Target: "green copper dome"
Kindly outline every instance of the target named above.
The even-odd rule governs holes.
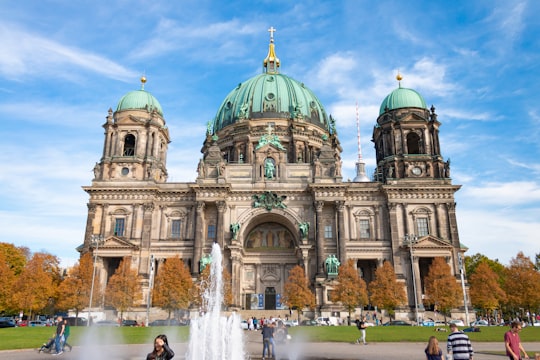
[[[240,84],[227,95],[216,114],[211,131],[215,134],[224,128],[243,120],[290,119],[313,124],[329,132],[329,118],[321,103],[311,90],[301,83],[285,75],[279,73],[281,62],[276,55],[273,34],[276,30],[272,27],[268,30],[270,34],[270,42],[267,55],[263,62],[264,73],[253,77]]]
[[[156,98],[151,94],[143,89],[140,90],[132,91],[123,96],[119,102],[116,111],[129,110],[146,110],[150,112],[156,110],[163,117],[163,112],[160,104]]]
[[[400,108],[406,108],[413,107],[427,109],[426,103],[421,95],[417,91],[410,89],[404,88],[400,87],[391,92],[383,101],[380,107],[379,115],[383,114],[387,110],[392,110]]]
[[[304,121],[312,123],[328,131],[328,118],[325,110],[320,102],[313,92],[301,83],[285,75],[274,72],[268,72],[256,76],[240,84],[228,94],[222,103],[215,117],[213,130],[216,132],[227,126],[235,123],[242,119],[293,118],[303,118]]]

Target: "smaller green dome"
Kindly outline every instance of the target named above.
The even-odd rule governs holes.
[[[152,94],[142,89],[140,90],[132,91],[123,96],[119,102],[116,111],[129,110],[146,110],[150,112],[156,110],[163,117],[163,112],[160,104],[156,98]]]
[[[379,115],[383,114],[387,110],[392,110],[400,108],[406,108],[413,107],[427,109],[426,103],[421,95],[416,91],[411,89],[399,87],[391,92],[383,101],[380,107]]]

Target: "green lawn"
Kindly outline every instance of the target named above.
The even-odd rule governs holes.
[[[187,342],[189,337],[189,327],[94,327],[90,328],[84,327],[71,327],[71,336],[68,342],[73,345],[80,345],[84,343],[85,339],[92,338],[92,343],[107,344],[151,344],[155,336],[162,333],[166,333],[172,342]],[[430,336],[435,335],[441,342],[445,342],[449,332],[436,332],[433,327],[379,327],[368,327],[367,332],[367,342],[426,342]],[[49,327],[29,327],[0,329],[0,350],[34,348],[38,348],[53,335],[55,328]],[[302,338],[314,342],[354,342],[360,333],[354,326],[328,327],[301,327],[290,328],[289,333],[296,338]],[[468,333],[472,342],[502,342],[504,333],[509,327],[482,327],[480,333]],[[529,327],[523,329],[520,335],[523,342],[540,341],[540,327]],[[540,349],[527,349],[529,353],[540,352]]]

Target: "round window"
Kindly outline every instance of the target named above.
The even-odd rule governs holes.
[[[123,167],[121,171],[121,174],[125,176],[129,174],[130,170],[126,167]]]

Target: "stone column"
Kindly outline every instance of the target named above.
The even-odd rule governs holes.
[[[235,253],[231,253],[231,278],[232,276],[231,283],[232,289],[231,289],[233,296],[233,304],[237,305],[242,304],[241,282],[241,278],[242,274],[241,273],[242,267],[241,256]]]
[[[323,268],[322,264],[324,263],[324,233],[322,213],[324,205],[324,201],[316,201],[315,203],[317,232],[316,233],[317,239],[316,237],[317,251],[317,274],[323,274]]]
[[[87,205],[88,209],[88,215],[86,225],[85,235],[84,242],[85,248],[89,247],[91,241],[91,237],[94,233],[93,232],[93,226],[92,226],[96,213],[96,211],[97,205],[88,203]]]
[[[134,205],[133,208],[133,213],[132,217],[130,235],[129,235],[131,238],[132,239],[136,238],[137,230],[137,220],[139,213],[139,211],[142,206],[143,205]]]
[[[222,250],[224,246],[224,235],[225,229],[224,225],[225,219],[224,212],[225,214],[226,205],[225,201],[218,201],[217,200],[216,205],[218,212],[217,225],[216,230],[217,232],[216,237],[216,241],[220,246]]]
[[[398,217],[398,204],[394,203],[388,203],[389,212],[390,236],[392,243],[393,258],[394,266],[396,274],[404,274],[405,270],[402,265],[400,248],[401,244]]]
[[[460,244],[459,243],[459,238],[455,211],[456,203],[451,202],[446,204],[447,208],[447,218],[448,222],[447,225],[448,237],[454,247],[459,248]]]
[[[105,228],[107,213],[108,208],[109,204],[105,204],[101,205],[101,211],[102,211],[101,215],[99,234],[103,234],[105,237],[106,232],[106,228]],[[115,224],[111,225],[114,226],[114,225]]]
[[[202,254],[202,250],[204,238],[204,227],[205,223],[204,216],[205,203],[202,201],[197,202],[195,233],[194,249],[193,260],[193,265],[192,274],[199,274],[200,270],[199,265],[201,258]]]
[[[381,214],[380,210],[378,206],[374,206],[373,210],[374,212],[373,222],[374,230],[373,237],[374,235],[374,240],[382,239],[383,238],[379,224],[382,224],[382,221],[380,219]]]
[[[339,251],[338,258],[341,263],[344,264],[346,260],[346,245],[345,230],[344,215],[345,201],[335,201],[335,207],[337,212],[338,218],[338,247]]]
[[[416,298],[418,303],[418,307],[419,311],[423,309],[422,296],[422,292],[421,281],[419,263],[419,257],[415,256],[414,257],[413,261],[414,273],[415,277],[414,278],[416,289],[416,293],[417,297]]]

